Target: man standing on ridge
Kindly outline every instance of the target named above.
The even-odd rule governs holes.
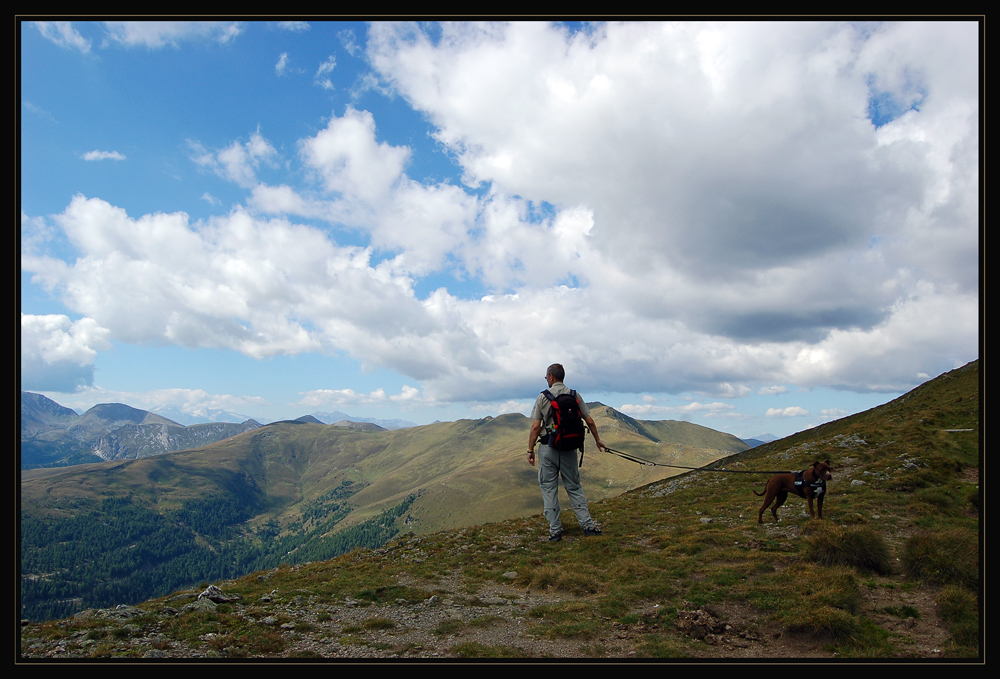
[[[560,541],[563,533],[558,500],[558,478],[560,473],[572,507],[585,536],[597,536],[603,534],[591,518],[580,480],[577,452],[583,444],[582,422],[578,441],[572,449],[564,449],[564,444],[555,442],[557,430],[560,425],[565,430],[573,430],[574,420],[584,420],[594,437],[598,449],[603,451],[607,448],[600,439],[595,423],[584,401],[577,392],[571,390],[563,384],[565,373],[562,364],[554,364],[548,367],[545,377],[548,387],[537,399],[531,414],[532,421],[527,452],[529,465],[535,466],[535,447],[544,426],[545,434],[541,436],[541,445],[538,453],[539,461],[538,478],[543,498],[544,514],[550,525],[550,541]],[[563,407],[554,405],[563,394],[575,397],[578,408],[578,414],[571,412],[567,415],[563,413]],[[570,399],[567,410],[572,411],[574,407]],[[563,423],[558,422],[563,417],[571,421]]]

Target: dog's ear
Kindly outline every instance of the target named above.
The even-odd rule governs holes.
[[[828,466],[826,467],[832,468],[832,466],[830,460],[826,460],[825,463]]]
[[[815,462],[811,465],[814,469],[815,468],[820,464],[819,461],[813,461]]]

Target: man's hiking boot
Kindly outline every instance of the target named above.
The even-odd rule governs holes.
[[[583,531],[585,537],[601,536],[603,533],[598,527],[594,526],[594,527],[587,529]]]
[[[551,534],[550,533],[549,539],[548,537],[549,542],[557,542],[562,540],[562,532]]]

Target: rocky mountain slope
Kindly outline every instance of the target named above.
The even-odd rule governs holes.
[[[259,423],[251,419],[239,424],[220,422],[184,426],[159,415],[118,403],[96,405],[81,416],[43,396],[21,391],[21,436],[20,469],[63,466],[110,460],[131,459],[204,446],[259,427]]]

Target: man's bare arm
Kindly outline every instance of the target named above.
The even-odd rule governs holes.
[[[592,417],[588,415],[584,419],[588,427],[593,435],[599,450],[605,451],[606,447],[601,440],[597,430],[596,425]]]
[[[533,467],[535,464],[535,457],[534,448],[540,434],[542,426],[541,420],[533,420],[529,434],[528,455],[528,461]]]

